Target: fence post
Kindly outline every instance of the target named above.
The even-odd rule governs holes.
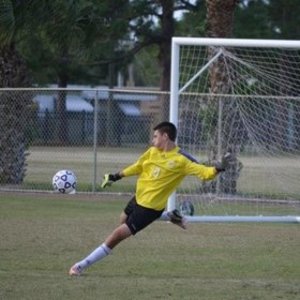
[[[94,194],[96,190],[97,178],[97,155],[98,137],[98,91],[97,89],[94,101],[94,124],[93,147],[93,155],[94,159],[93,164],[93,180],[92,191]]]

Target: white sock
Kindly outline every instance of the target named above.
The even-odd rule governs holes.
[[[76,264],[77,268],[81,270],[82,270],[88,267],[93,264],[102,259],[111,253],[112,250],[105,244],[104,243],[97,248],[81,261],[77,263]]]

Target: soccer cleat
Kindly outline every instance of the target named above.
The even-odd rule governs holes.
[[[80,276],[81,274],[80,266],[79,268],[76,264],[72,266],[69,271],[69,275],[72,276]]]
[[[179,211],[176,209],[174,209],[174,210],[167,213],[168,217],[169,217],[171,222],[176,225],[177,225],[183,229],[185,229],[187,228],[186,225],[187,222],[185,217],[181,215]]]

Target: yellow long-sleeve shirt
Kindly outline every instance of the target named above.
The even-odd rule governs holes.
[[[166,152],[155,147],[151,147],[133,164],[129,166],[122,171],[124,176],[129,176],[138,175],[136,191],[136,201],[141,206],[157,210],[161,210],[165,208],[168,198],[176,188],[187,175],[193,175],[198,177],[202,180],[210,180],[216,177],[217,172],[215,168],[199,164],[192,159],[187,155],[181,151],[179,147],[176,147],[170,151]]]

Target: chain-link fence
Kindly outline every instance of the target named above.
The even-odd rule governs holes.
[[[134,161],[147,147],[151,141],[152,130],[156,123],[169,118],[169,94],[147,90],[121,90],[120,89],[100,89],[0,89],[0,124],[1,128],[0,143],[0,189],[52,190],[52,177],[60,169],[71,169],[77,174],[79,191],[96,191],[101,176],[106,172],[115,172]],[[126,186],[118,185],[119,189],[123,191],[132,191],[134,182]]]

